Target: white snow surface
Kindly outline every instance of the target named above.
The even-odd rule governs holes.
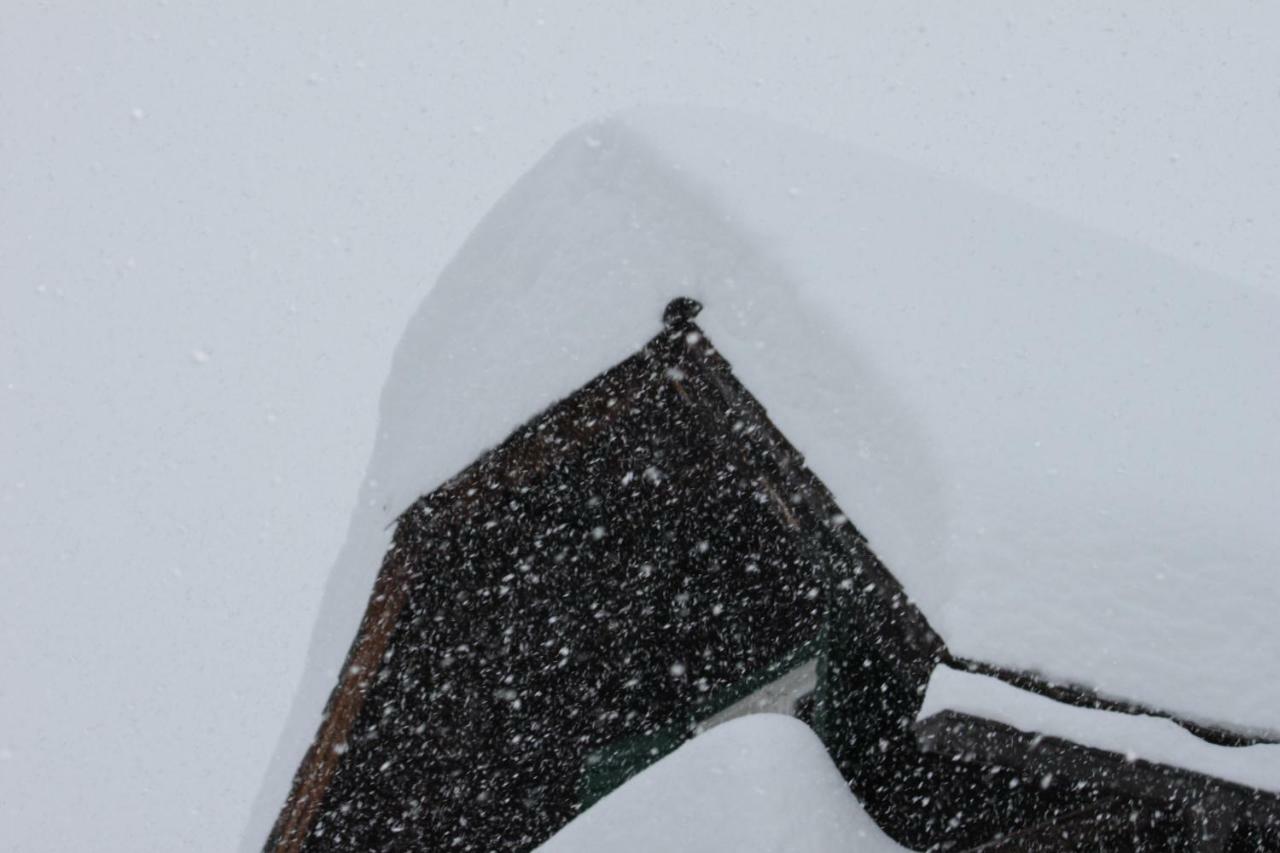
[[[379,434],[348,541],[330,577],[302,685],[247,837],[266,829],[310,738],[362,611],[395,517],[533,415],[632,353],[657,331],[665,302],[683,294],[706,304],[698,321],[956,653],[1069,681],[1202,720],[1249,730],[1280,731],[1280,579],[1275,560],[1280,551],[1280,313],[1275,299],[1118,239],[878,155],[769,123],[714,112],[670,109],[629,113],[569,133],[485,218],[441,277],[404,333],[382,396]]]
[[[1072,706],[1019,689],[996,678],[940,666],[932,674],[918,719],[924,720],[940,712],[950,710],[997,721],[1027,732],[1057,737],[1140,760],[1179,767],[1263,790],[1280,792],[1280,744],[1259,744],[1241,747],[1225,747],[1206,742],[1168,719]]]
[[[1240,0],[1157,9],[1102,2],[997,0],[978,7],[913,0],[884,4],[713,2],[615,5],[569,0],[525,4],[497,1],[352,3],[56,3],[10,0],[0,26],[0,642],[0,850],[227,851],[240,836],[302,674],[326,579],[347,534],[353,504],[373,448],[379,395],[404,324],[483,213],[571,126],[643,102],[720,105],[795,123],[1049,208],[1272,293],[1280,293],[1280,121],[1279,6]]]
[[[543,853],[653,853],[672,850],[682,853],[874,853],[906,850],[883,833],[854,797],[817,736],[801,722],[783,715],[760,714],[736,719],[691,740],[599,801],[538,849]]]

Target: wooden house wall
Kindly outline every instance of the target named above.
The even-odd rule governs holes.
[[[890,573],[690,318],[677,313],[647,347],[538,417],[403,515],[343,675],[267,847],[279,853],[337,850],[530,850],[549,837],[601,790],[639,767],[587,768],[588,759],[632,755],[635,745],[652,741],[654,756],[679,742],[730,697],[803,649],[820,653],[819,688],[808,713],[844,777],[888,834],[917,849],[960,850],[1003,839],[1048,837],[1069,824],[1082,849],[1167,850],[1185,841],[1185,821],[1111,787],[1063,777],[1047,781],[1026,767],[966,761],[921,745],[914,722],[930,672],[940,661],[959,666]],[[988,669],[993,674],[1036,686],[1035,678]],[[1082,691],[1066,691],[1069,702],[1095,702]],[[1141,825],[1119,819],[1131,813],[1145,815]]]
[[[817,636],[822,621],[824,568],[806,505],[789,491],[785,473],[799,458],[759,429],[756,415],[735,406],[707,376],[706,361],[717,358],[694,329],[674,330],[522,430],[493,455],[406,514],[395,539],[407,565],[407,596],[365,694],[301,850],[529,849],[548,837],[576,813],[584,756],[618,741],[696,719],[701,704]]]

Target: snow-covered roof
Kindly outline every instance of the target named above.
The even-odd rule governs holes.
[[[1125,756],[1130,762],[1139,760],[1179,768],[1263,791],[1280,792],[1280,744],[1266,743],[1232,747],[1210,744],[1168,719],[1068,705],[1018,688],[991,676],[939,666],[931,676],[918,719],[923,720],[948,710],[1008,725],[1021,731],[1051,737]]]
[[[802,723],[782,715],[758,714],[733,720],[697,737],[647,769],[579,816],[539,849],[540,853],[650,853],[664,850],[700,853],[891,853],[906,850],[884,834],[856,800],[817,736]]]
[[[684,295],[702,300],[701,326],[956,653],[1077,683],[1201,721],[1266,731],[1280,731],[1280,525],[1280,308],[1273,299],[1090,229],[871,154],[780,127],[726,115],[667,110],[626,115],[572,132],[518,183],[475,231],[409,324],[384,391],[378,440],[348,541],[329,583],[304,682],[250,833],[268,826],[311,735],[361,613],[396,515],[535,414],[640,347],[654,333],[667,300]]]

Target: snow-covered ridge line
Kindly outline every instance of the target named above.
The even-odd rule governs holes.
[[[1074,706],[1032,693],[990,676],[939,666],[931,677],[918,719],[923,721],[943,711],[953,711],[1009,725],[1024,732],[1054,737],[1139,760],[1176,767],[1262,790],[1280,793],[1280,744],[1258,744],[1240,747],[1227,747],[1208,743],[1168,719]]]

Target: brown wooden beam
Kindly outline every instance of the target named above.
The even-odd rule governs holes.
[[[274,853],[299,853],[309,833],[329,785],[345,751],[352,727],[363,706],[370,679],[377,672],[391,636],[408,596],[408,567],[405,549],[394,545],[385,557],[356,639],[349,653],[337,686],[330,696],[320,728],[294,778],[291,792],[268,839],[265,849]]]

